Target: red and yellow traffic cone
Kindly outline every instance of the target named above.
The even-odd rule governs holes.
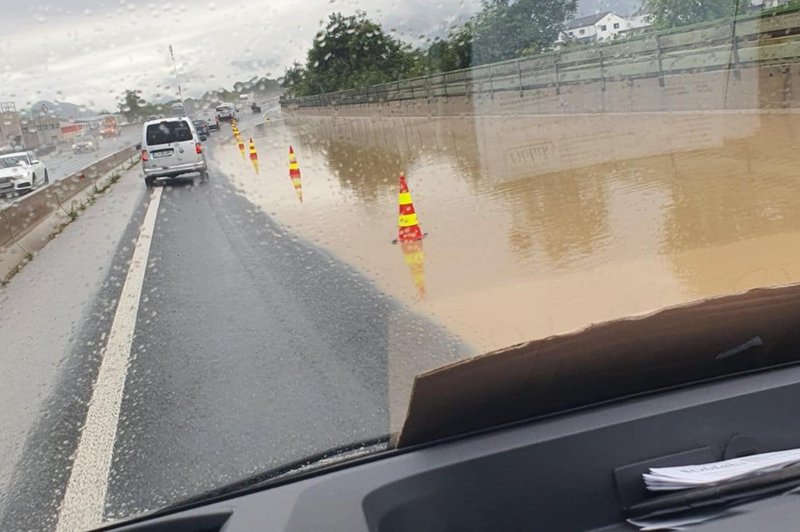
[[[420,299],[424,299],[426,294],[424,264],[424,258],[423,243],[421,239],[414,241],[407,241],[399,243],[404,256],[405,261],[411,272],[413,281]]]
[[[258,157],[253,139],[254,138],[250,137],[249,142],[249,153],[250,159],[256,173],[259,174],[259,164]]]
[[[289,175],[301,205],[303,201],[301,175],[295,153],[292,146],[289,146]]]
[[[247,159],[246,158],[245,151],[245,146],[243,140],[241,136],[237,135],[236,140],[237,140],[238,148],[239,150],[243,160]]]
[[[410,242],[420,240],[424,237],[417,219],[410,192],[407,185],[405,175],[400,175],[399,198],[399,230],[397,242]]]

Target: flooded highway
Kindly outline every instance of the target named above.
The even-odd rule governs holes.
[[[415,375],[495,349],[705,297],[800,281],[799,185],[794,165],[800,115],[780,112],[608,114],[514,118],[362,118],[287,116],[272,108],[265,119],[256,114],[241,118],[242,151],[227,125],[204,145],[211,178],[145,187],[138,167],[125,172],[117,184],[40,252],[2,291],[0,305],[18,310],[0,321],[3,335],[15,349],[5,355],[4,400],[13,406],[4,418],[0,528],[72,530],[141,513],[312,453],[401,431]],[[98,397],[118,400],[118,417],[93,425],[95,444],[85,444],[82,423]],[[400,200],[413,203],[425,239],[396,245]],[[102,345],[126,335],[114,386],[92,384],[108,376]],[[410,194],[400,195],[400,175],[405,175]],[[196,468],[195,456],[207,457],[204,467]]]
[[[248,199],[300,237],[321,246],[374,281],[379,288],[447,327],[481,352],[699,298],[800,280],[800,215],[797,210],[800,188],[795,165],[800,114],[755,112],[714,113],[640,113],[513,118],[505,117],[451,118],[362,118],[290,116],[274,119],[252,129],[260,155],[258,176],[230,141],[214,153],[216,161]],[[422,229],[427,235],[415,269],[396,244],[398,176],[405,173]],[[303,203],[299,202],[289,177],[287,151],[293,145],[302,175]]]

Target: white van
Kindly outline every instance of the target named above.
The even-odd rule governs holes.
[[[148,187],[152,187],[158,178],[173,178],[192,173],[198,173],[204,181],[208,180],[208,170],[203,148],[196,130],[191,121],[185,117],[179,118],[175,117],[148,121],[143,125],[143,138],[141,146],[141,154],[142,166],[145,182]]]

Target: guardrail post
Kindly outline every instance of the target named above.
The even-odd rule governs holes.
[[[489,70],[490,90],[490,97],[493,102],[494,99],[494,95],[493,76],[493,72],[491,66],[488,66]]]
[[[656,40],[657,48],[656,46],[657,53],[657,57],[659,72],[659,86],[664,88],[665,84],[663,68],[662,59],[662,53],[660,39],[660,35],[656,34]]]
[[[520,99],[523,95],[522,79],[521,72],[520,59],[518,58],[516,62],[518,73],[518,79],[519,93]]]
[[[736,33],[736,18],[731,23],[731,49],[732,47],[731,56],[734,67],[734,75],[737,80],[741,80],[741,72],[739,66],[739,60],[738,39]],[[730,70],[730,63],[729,68]]]
[[[601,79],[602,83],[601,88],[601,92],[606,92],[606,79],[604,73],[604,55],[602,50],[597,51],[599,55],[600,71]]]
[[[555,83],[556,95],[560,95],[560,85],[559,62],[559,55],[557,52],[554,56]]]

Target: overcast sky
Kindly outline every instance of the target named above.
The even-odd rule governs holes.
[[[447,33],[448,27],[468,17],[480,5],[478,0],[200,0],[0,0],[0,100],[14,100],[20,109],[42,99],[70,101],[96,109],[115,108],[119,95],[126,88],[141,88],[146,97],[170,99],[177,93],[168,48],[171,43],[174,47],[184,95],[198,96],[207,90],[222,87],[230,88],[233,82],[267,74],[277,77],[295,60],[302,60],[321,21],[332,11],[352,12],[360,8],[397,36],[415,45],[434,35]],[[584,0],[581,11],[590,9],[601,0]]]

